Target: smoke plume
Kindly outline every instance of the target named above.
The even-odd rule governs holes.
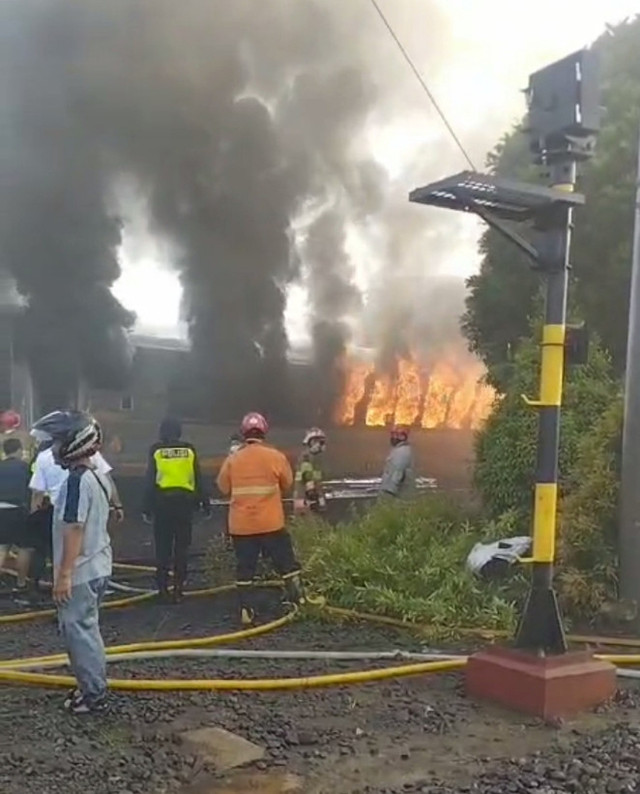
[[[122,176],[135,181],[144,197],[152,226],[172,241],[185,294],[185,308],[193,345],[193,388],[217,414],[235,418],[241,411],[255,407],[279,418],[291,411],[284,314],[287,285],[301,280],[309,287],[310,325],[318,374],[318,416],[328,411],[336,388],[333,364],[348,343],[359,318],[379,349],[402,347],[416,328],[416,295],[429,298],[422,285],[447,242],[447,226],[425,238],[426,218],[407,206],[406,193],[420,178],[420,171],[391,178],[366,147],[367,131],[407,95],[396,87],[407,84],[406,72],[367,3],[344,4],[333,0],[107,0],[5,0],[0,7],[0,56],[4,121],[0,131],[0,261],[11,270],[29,303],[24,332],[25,346],[45,405],[64,404],[80,375],[96,385],[117,386],[126,380],[130,363],[125,333],[135,319],[109,292],[119,275],[120,224],[112,194]],[[436,70],[444,56],[448,32],[433,3],[427,3],[420,40]],[[348,234],[355,228],[368,230],[372,253],[365,267],[376,276],[366,301],[356,286],[357,265]],[[447,167],[450,143],[427,146],[420,164],[429,177]]]

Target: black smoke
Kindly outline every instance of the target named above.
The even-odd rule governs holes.
[[[174,242],[193,347],[192,367],[185,384],[200,406],[230,418],[251,407],[281,418],[291,411],[284,312],[287,286],[300,278],[308,285],[317,376],[317,416],[326,415],[340,384],[334,363],[349,342],[354,319],[364,311],[346,238],[349,224],[385,222],[393,216],[388,197],[388,176],[366,152],[360,137],[392,84],[393,68],[371,69],[377,58],[369,44],[385,37],[366,3],[359,12],[325,0],[82,0],[4,0],[0,7],[0,47],[3,120],[0,135],[0,262],[11,270],[28,302],[23,340],[45,407],[66,402],[80,376],[99,386],[120,386],[129,377],[130,357],[125,333],[135,319],[109,292],[119,275],[118,250],[122,235],[115,194],[120,177],[134,180],[143,194],[152,225]],[[437,51],[443,38],[434,9],[432,28],[424,35]],[[427,159],[439,161],[435,147]]]
[[[120,385],[126,377],[129,356],[124,331],[135,319],[111,295],[110,288],[120,273],[116,256],[121,234],[118,220],[109,213],[107,203],[109,172],[100,144],[100,130],[90,125],[83,111],[93,100],[82,77],[74,73],[73,66],[88,43],[76,35],[76,16],[71,4],[5,3],[0,8],[1,56],[3,120],[0,129],[0,262],[14,274],[19,288],[30,299],[19,340],[29,356],[43,409],[68,404],[82,371],[97,385]]]

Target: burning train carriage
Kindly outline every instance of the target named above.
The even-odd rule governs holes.
[[[334,411],[333,418],[337,425],[380,427],[395,424],[424,429],[474,430],[480,426],[488,415],[495,399],[495,391],[483,381],[484,369],[480,362],[465,352],[452,348],[430,361],[413,353],[406,356],[396,356],[390,367],[382,368],[362,355],[345,355],[339,363],[344,385]]]

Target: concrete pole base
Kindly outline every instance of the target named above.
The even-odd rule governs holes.
[[[567,717],[601,704],[613,696],[616,690],[616,670],[613,664],[595,659],[591,653],[580,651],[553,656],[539,657],[523,651],[497,646],[493,646],[470,657],[466,669],[466,689],[469,696],[494,702],[511,709],[546,719]]]

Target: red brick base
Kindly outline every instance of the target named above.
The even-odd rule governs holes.
[[[497,646],[493,646],[470,657],[466,669],[466,689],[470,696],[493,701],[509,708],[546,719],[568,716],[593,707],[604,702],[614,694],[616,689],[616,671],[613,664],[595,659],[589,652],[573,652],[558,656],[540,657],[521,651]]]

